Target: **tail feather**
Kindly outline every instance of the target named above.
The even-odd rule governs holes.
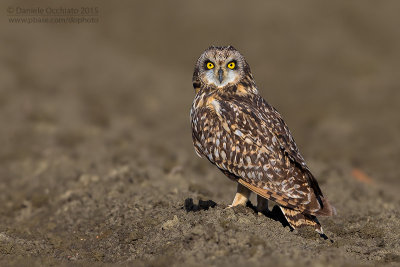
[[[336,211],[336,210],[328,201],[328,200],[323,197],[320,197],[320,198],[322,202],[322,209],[318,210],[316,213],[316,215],[323,216],[333,216],[337,214]]]
[[[323,195],[317,181],[310,171],[308,169],[307,174],[308,182],[311,188],[313,188],[315,196],[319,203],[321,207],[321,209],[315,213],[315,215],[324,216],[332,216],[336,215],[336,210],[328,201]]]
[[[280,208],[284,215],[290,226],[294,229],[306,226],[312,226],[319,234],[323,234],[323,230],[321,225],[316,217],[317,216],[312,215],[304,214],[298,211],[284,207],[280,206]]]

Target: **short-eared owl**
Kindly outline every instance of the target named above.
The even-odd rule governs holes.
[[[248,64],[243,56],[233,46],[223,47],[216,47],[212,46],[203,52],[196,63],[193,76],[193,84],[196,94],[190,112],[191,117],[192,135],[194,146],[198,155],[206,158],[215,165],[227,176],[238,183],[237,192],[231,206],[243,205],[248,201],[251,191],[257,193],[257,208],[261,211],[268,209],[268,199],[277,202],[291,227],[296,228],[307,225],[313,226],[317,232],[323,234],[322,227],[315,216],[331,216],[337,213],[323,195],[317,182],[307,166],[287,126],[278,111],[266,102],[259,94]]]

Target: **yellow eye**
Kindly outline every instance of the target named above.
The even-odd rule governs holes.
[[[213,69],[214,68],[214,64],[210,62],[209,61],[206,65],[208,69]]]
[[[229,69],[234,69],[236,65],[235,64],[234,62],[229,62],[231,63],[227,63],[229,64],[227,65]]]

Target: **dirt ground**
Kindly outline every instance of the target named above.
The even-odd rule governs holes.
[[[238,5],[228,1],[130,2],[118,4],[95,2],[100,9],[99,23],[88,24],[9,24],[8,7],[72,7],[93,6],[93,2],[32,2],[3,1],[1,5],[0,88],[0,265],[60,266],[69,265],[190,266],[315,266],[400,265],[400,138],[400,21],[398,1],[334,1],[292,1],[248,2]],[[320,219],[329,239],[325,240],[310,229],[291,230],[279,221],[279,213],[275,212],[270,216],[256,214],[251,206],[226,210],[233,198],[237,186],[205,160],[197,157],[192,146],[189,111],[194,95],[191,78],[195,60],[211,44],[232,44],[245,55],[251,67],[261,94],[280,111],[289,126],[300,149],[325,194],[338,211],[337,217]]]

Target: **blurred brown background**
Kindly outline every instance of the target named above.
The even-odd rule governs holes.
[[[185,198],[211,199],[223,207],[231,201],[236,187],[207,162],[196,157],[192,147],[189,112],[194,93],[191,82],[194,63],[203,50],[211,45],[232,45],[244,54],[250,65],[261,94],[283,115],[307,161],[321,183],[322,189],[337,207],[340,218],[324,221],[331,236],[344,240],[334,252],[331,247],[319,256],[300,257],[304,238],[287,231],[277,237],[284,227],[273,223],[276,245],[283,239],[291,240],[290,259],[297,262],[313,259],[326,262],[340,254],[343,261],[391,263],[400,261],[395,241],[399,234],[399,213],[394,212],[394,205],[399,205],[400,119],[400,22],[398,1],[250,1],[243,3],[228,1],[120,2],[6,1],[1,4],[0,85],[0,217],[0,260],[20,264],[20,258],[31,258],[36,264],[58,264],[67,260],[111,262],[162,263],[171,256],[183,263],[220,264],[230,262],[248,262],[246,249],[238,245],[243,257],[234,258],[229,246],[221,241],[234,237],[235,233],[219,236],[220,246],[211,246],[209,239],[191,239],[194,245],[185,249],[185,227],[190,230],[196,223],[189,220],[182,209]],[[98,23],[11,23],[9,8],[50,7],[95,7],[99,9]],[[179,227],[161,239],[158,232],[174,213],[179,215]],[[284,251],[274,250],[274,255],[255,254],[255,262],[267,259],[287,264]],[[382,220],[388,224],[378,237],[367,235],[382,227]],[[216,215],[209,211],[204,220],[212,224]],[[164,248],[171,236],[178,247]],[[364,222],[375,219],[371,230]],[[312,245],[321,246],[316,237]],[[358,252],[359,243],[367,244]],[[200,241],[204,245],[193,251]],[[109,233],[102,240],[101,233]],[[209,255],[203,251],[217,251]]]

